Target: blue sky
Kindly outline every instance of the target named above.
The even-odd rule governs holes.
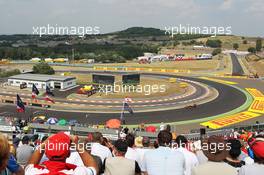
[[[28,33],[32,33],[33,26],[47,26],[47,24],[62,26],[99,26],[102,33],[120,30],[134,26],[157,27],[163,29],[167,26],[189,25],[194,26],[222,26],[224,27],[231,26],[233,34],[251,36],[264,36],[264,25],[263,21],[264,11],[264,0],[0,0],[0,34]]]

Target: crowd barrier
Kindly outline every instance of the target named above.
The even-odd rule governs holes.
[[[86,127],[70,126],[60,126],[56,125],[38,124],[32,123],[28,125],[33,131],[35,134],[42,133],[56,133],[60,131],[67,131],[73,134],[86,137],[88,133],[96,132],[100,132],[101,133],[106,137],[112,139],[110,140],[114,140],[118,139],[118,137],[120,130],[115,129],[101,128]],[[150,139],[154,139],[157,137],[157,133],[152,133],[146,132],[136,131],[133,133],[137,136],[142,136],[149,137]]]
[[[68,131],[74,134],[81,136],[87,136],[88,133],[95,132],[101,132],[104,136],[113,140],[117,140],[120,130],[114,129],[103,129],[88,127],[81,127],[61,126],[54,125],[36,124],[33,123],[29,125],[31,129],[33,129],[35,134],[38,133],[55,133],[61,131]],[[232,134],[233,130],[232,128],[226,128],[228,129],[215,130],[211,130],[209,128],[206,134],[208,136],[214,135],[223,136]],[[147,137],[152,140],[156,140],[158,133],[158,132],[153,133],[149,132],[141,131],[133,131],[136,137],[137,136]],[[190,140],[199,140],[201,137],[200,132],[194,132],[196,133],[183,134],[184,135]],[[175,133],[177,134],[181,134],[182,133]]]

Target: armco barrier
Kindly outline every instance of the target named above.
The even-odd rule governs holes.
[[[38,124],[30,123],[30,128],[34,130],[34,133],[45,133],[49,134],[56,133],[60,131],[68,131],[75,135],[87,137],[87,134],[90,133],[96,132],[100,132],[106,137],[112,140],[114,140],[118,139],[119,130],[111,129],[97,129],[90,127],[78,127],[62,126],[52,125]],[[206,135],[208,136],[215,135],[223,136],[227,135],[229,136],[234,131],[231,129],[220,129],[222,130],[207,131]],[[137,136],[147,137],[154,141],[157,137],[158,132],[154,133],[147,132],[141,131],[135,131],[134,133],[136,137]],[[199,140],[200,138],[200,134],[201,133],[197,132],[196,133],[182,134],[185,136],[190,140]]]
[[[115,140],[118,138],[119,130],[113,129],[96,128],[88,127],[84,127],[72,126],[74,127],[68,126],[49,125],[44,124],[40,124],[30,123],[29,125],[31,129],[33,129],[35,133],[56,133],[60,131],[68,131],[76,135],[88,137],[87,136],[88,133],[96,132],[100,132],[105,136],[113,140]],[[153,139],[157,137],[157,133],[153,133],[145,132],[135,131],[135,135],[138,136],[145,136]]]

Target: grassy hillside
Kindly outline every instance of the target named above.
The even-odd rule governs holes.
[[[256,46],[256,42],[257,38],[250,37],[246,37],[240,36],[228,35],[230,36],[218,36],[214,37],[200,38],[196,40],[199,41],[200,41],[205,43],[208,39],[213,40],[221,40],[222,42],[222,48],[227,49],[233,49],[233,45],[234,43],[238,43],[239,45],[238,51],[247,51],[249,47],[254,47]],[[264,40],[263,41],[264,43]]]

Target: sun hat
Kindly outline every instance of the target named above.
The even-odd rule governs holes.
[[[215,135],[211,136],[207,139],[205,139],[202,143],[202,149],[204,154],[208,159],[210,161],[216,162],[220,162],[224,160],[227,156],[228,155],[227,144],[224,139],[225,138],[218,136],[213,136]]]
[[[264,160],[264,138],[257,137],[257,138],[253,140],[250,144],[250,147],[254,153],[255,156],[260,159]]]
[[[141,136],[139,136],[135,138],[135,146],[139,148],[142,148],[143,146],[143,137]]]

